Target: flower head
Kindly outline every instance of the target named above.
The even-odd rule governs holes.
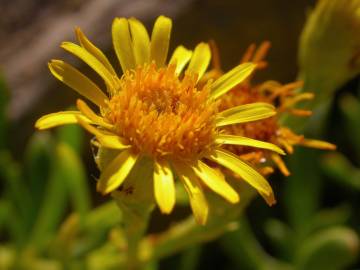
[[[244,137],[223,135],[221,131],[225,126],[267,118],[275,114],[274,107],[268,104],[258,103],[242,105],[221,110],[219,98],[250,75],[256,66],[251,63],[244,63],[236,67],[215,80],[204,80],[203,76],[208,67],[211,57],[209,44],[201,43],[192,51],[180,46],[176,48],[169,61],[166,62],[172,23],[170,19],[161,16],[156,20],[150,39],[144,26],[136,19],[116,18],[112,27],[113,44],[124,75],[119,76],[104,54],[87,39],[80,29],[76,29],[76,36],[81,46],[65,41],[61,47],[78,57],[96,71],[104,81],[107,91],[107,95],[92,81],[75,68],[61,60],[53,60],[48,64],[53,75],[99,107],[96,113],[82,100],[77,101],[78,111],[59,112],[43,116],[36,123],[37,129],[44,129],[66,124],[78,123],[95,136],[93,143],[101,149],[111,149],[117,153],[101,170],[101,174],[97,184],[97,190],[104,194],[110,193],[121,187],[136,164],[144,157],[152,161],[153,186],[155,200],[163,213],[170,213],[175,205],[175,174],[180,179],[189,195],[191,207],[198,222],[204,224],[209,213],[204,190],[209,189],[217,193],[231,203],[237,203],[240,197],[220,172],[203,161],[210,160],[232,171],[255,188],[270,204],[274,202],[272,189],[264,177],[236,155],[224,149],[223,145],[228,144],[244,145],[265,148],[280,153],[284,153],[277,146]]]
[[[221,97],[220,110],[225,110],[232,107],[249,103],[260,102],[273,105],[276,109],[277,115],[259,121],[248,123],[243,123],[224,127],[225,134],[240,136],[244,136],[271,143],[285,150],[289,154],[293,154],[295,145],[328,150],[335,150],[335,145],[327,142],[306,138],[302,135],[298,135],[288,127],[281,124],[281,117],[286,114],[290,114],[301,117],[306,117],[311,115],[312,111],[296,108],[297,103],[306,100],[312,99],[314,94],[307,92],[299,93],[295,91],[304,84],[300,81],[289,83],[284,85],[275,81],[268,81],[258,84],[252,84],[250,75],[246,80],[236,86]],[[264,174],[273,173],[272,166],[264,166],[269,164],[268,160],[273,161],[284,175],[288,176],[290,173],[279,154],[265,149],[255,149],[244,146],[229,145],[227,149],[256,166]],[[257,64],[257,70],[267,67],[267,63],[264,59],[270,46],[270,42],[264,42],[256,49],[255,43],[249,46],[243,57],[242,62],[246,62],[251,61]],[[214,69],[211,73],[216,77],[222,74],[219,64],[215,64]],[[219,58],[217,48],[213,42],[214,59]],[[219,63],[218,59],[215,63]]]

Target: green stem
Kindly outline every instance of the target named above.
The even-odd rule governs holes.
[[[145,261],[152,260],[158,260],[160,259],[176,253],[192,246],[213,240],[236,226],[236,221],[251,200],[255,197],[256,193],[251,189],[243,189],[241,195],[241,202],[236,206],[225,203],[220,200],[215,202],[212,206],[212,215],[206,225],[202,226],[195,223],[193,217],[190,217],[157,236],[151,236],[142,243],[142,249],[145,249],[149,247],[148,243],[152,243],[152,254],[148,254],[149,258],[141,258]],[[214,197],[217,195],[208,194],[208,197]],[[221,208],[221,211],[215,208],[217,207]]]
[[[142,268],[139,257],[139,249],[141,241],[143,238],[148,225],[149,220],[153,207],[152,205],[135,204],[129,204],[120,198],[122,197],[114,195],[117,204],[121,210],[123,215],[123,222],[125,235],[127,243],[127,269],[132,270],[138,270]]]

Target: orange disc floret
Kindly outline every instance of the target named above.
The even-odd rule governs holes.
[[[114,127],[114,132],[124,138],[140,152],[155,157],[168,155],[174,158],[187,159],[197,156],[213,144],[215,135],[215,116],[218,110],[218,102],[209,99],[210,85],[206,84],[201,89],[197,89],[197,75],[188,71],[181,79],[176,73],[174,64],[164,68],[157,69],[155,63],[138,67],[135,71],[125,73],[121,80],[119,90],[110,99],[105,117]]]

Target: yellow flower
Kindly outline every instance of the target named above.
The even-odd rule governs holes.
[[[255,102],[262,102],[274,105],[276,107],[277,115],[269,118],[254,122],[234,125],[225,127],[224,133],[238,136],[240,135],[275,144],[283,149],[289,154],[294,153],[294,146],[297,145],[327,150],[334,150],[336,146],[327,142],[306,138],[302,135],[298,135],[288,127],[284,126],[281,122],[280,118],[285,114],[290,114],[301,117],[306,117],[311,115],[312,111],[296,108],[297,103],[306,100],[313,99],[314,94],[308,92],[298,93],[295,91],[304,84],[300,81],[290,83],[284,85],[273,80],[254,85],[251,81],[250,75],[246,80],[239,84],[222,96],[221,101],[220,109],[225,110],[232,107]],[[238,156],[256,166],[264,174],[268,174],[273,172],[272,167],[264,166],[267,160],[273,161],[284,175],[288,176],[290,173],[286,165],[278,153],[272,153],[263,149],[252,149],[242,146],[227,146],[227,149],[238,155]],[[241,62],[246,62],[251,61],[257,64],[257,70],[267,67],[267,63],[264,59],[270,46],[270,42],[263,42],[257,49],[254,43],[249,46]],[[220,64],[219,55],[215,44],[213,43],[214,64],[214,69],[204,76],[215,77],[222,75]]]
[[[236,67],[214,81],[210,80],[200,85],[199,81],[207,69],[211,58],[211,53],[208,43],[199,43],[193,51],[180,46],[176,48],[168,63],[166,62],[172,24],[171,19],[161,16],[156,20],[150,39],[144,25],[136,19],[115,18],[112,27],[112,35],[114,48],[123,72],[122,76],[118,77],[117,73],[104,54],[87,39],[80,29],[76,29],[76,36],[81,46],[65,41],[60,47],[78,57],[96,71],[105,82],[107,95],[92,81],[72,66],[60,60],[52,60],[49,64],[50,70],[54,76],[99,107],[99,113],[94,112],[82,99],[77,101],[78,111],[59,112],[43,116],[34,125],[41,130],[65,124],[79,124],[96,137],[94,144],[102,148],[118,150],[117,155],[101,172],[97,185],[97,190],[104,194],[110,193],[121,186],[137,162],[143,157],[150,158],[153,162],[153,189],[155,200],[163,213],[170,213],[175,205],[175,195],[174,172],[183,184],[189,195],[190,203],[196,220],[202,225],[207,221],[208,207],[204,191],[207,188],[217,193],[231,203],[238,203],[239,195],[226,181],[222,174],[203,161],[210,160],[234,172],[256,189],[269,203],[273,203],[273,191],[263,176],[231,152],[225,150],[222,146],[226,144],[244,145],[268,149],[283,154],[282,150],[272,144],[238,136],[227,136],[220,133],[220,127],[262,119],[275,115],[274,107],[268,104],[257,103],[238,106],[219,112],[219,98],[247,77],[254,70],[255,65],[251,63],[244,63]]]

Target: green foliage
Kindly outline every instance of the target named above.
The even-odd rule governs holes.
[[[115,224],[119,224],[121,216],[115,204],[104,205],[91,211],[91,199],[84,166],[79,155],[82,149],[83,135],[82,131],[77,127],[70,126],[59,129],[56,139],[48,132],[36,132],[30,139],[25,149],[23,163],[15,161],[10,151],[7,149],[5,124],[7,120],[5,113],[6,103],[3,86],[1,81],[0,109],[1,141],[0,154],[0,175],[2,190],[0,205],[0,223],[1,241],[6,241],[0,244],[0,269],[61,269],[68,266],[77,269],[84,263],[74,259],[77,255],[86,253],[104,243],[107,239],[108,232]],[[89,236],[82,239],[79,235],[78,244],[67,254],[64,250],[69,244],[69,231],[75,230]],[[64,222],[64,218],[69,214],[69,210],[77,217],[75,223]],[[68,255],[64,261],[64,254]]]
[[[313,270],[321,269],[338,270],[345,269],[351,265],[357,258],[359,247],[359,241],[358,237],[354,231],[345,227],[336,227],[335,227],[321,231],[321,232],[311,235],[306,239],[298,251],[296,261],[296,269]]]

